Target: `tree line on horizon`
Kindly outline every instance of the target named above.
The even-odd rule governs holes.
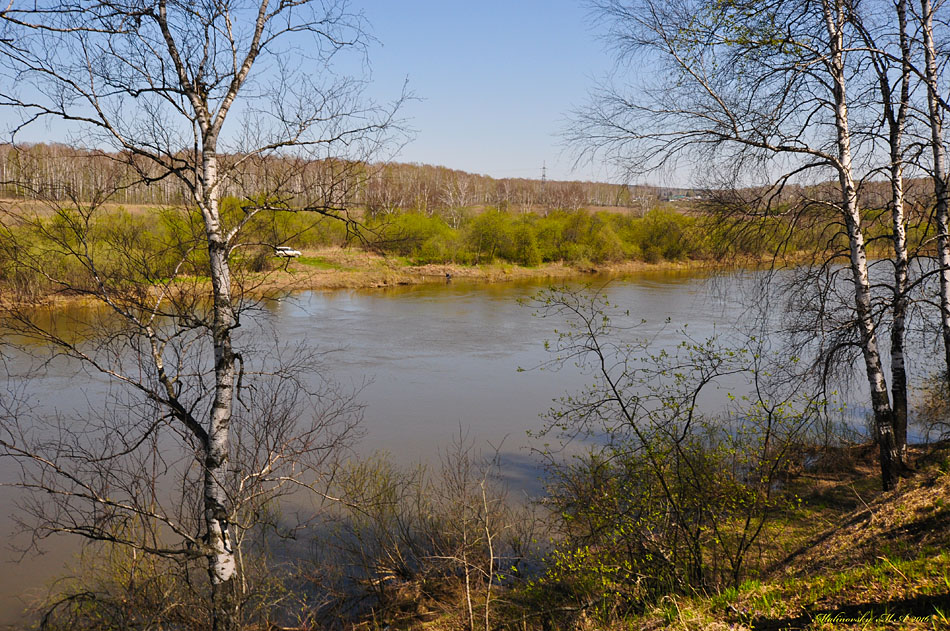
[[[338,205],[364,209],[371,215],[392,213],[407,210],[431,214],[442,210],[489,206],[506,209],[537,210],[617,207],[634,209],[643,213],[657,203],[681,197],[695,197],[698,193],[692,189],[641,184],[615,184],[602,182],[546,180],[527,178],[495,178],[440,166],[394,162],[356,162],[340,159],[310,159],[304,168],[313,173],[307,183],[327,190],[322,194]],[[88,150],[57,143],[27,143],[14,145],[0,143],[0,194],[9,198],[63,200],[73,198],[85,200],[108,185],[119,184],[120,189],[111,197],[114,203],[141,205],[178,205],[189,197],[180,182],[150,171],[147,163],[114,153]],[[224,195],[241,197],[252,191],[265,192],[273,188],[273,181],[283,171],[296,173],[301,167],[297,160],[289,156],[270,155],[255,160],[224,183]]]
[[[723,207],[723,195],[734,188],[690,188],[644,184],[618,184],[606,182],[544,180],[535,178],[496,178],[441,166],[396,162],[359,162],[325,159],[299,160],[271,155],[247,170],[254,178],[243,175],[224,182],[225,195],[240,199],[256,191],[264,195],[282,169],[321,191],[320,195],[342,207],[361,209],[371,216],[416,212],[431,216],[452,210],[492,208],[525,213],[531,211],[625,209],[641,217],[650,209],[668,202],[681,202],[676,208],[687,213],[715,213]],[[133,206],[174,206],[186,202],[187,192],[178,181],[148,173],[147,167],[119,154],[82,149],[61,143],[0,143],[0,197],[49,202],[76,200],[85,202],[111,188],[110,202]],[[831,195],[837,185],[832,181],[807,184],[784,182],[780,191],[760,184],[740,188],[748,197],[768,196],[772,204],[789,204],[803,197]],[[891,194],[889,181],[876,171],[860,182],[861,205],[869,209],[887,208]],[[934,196],[933,179],[920,176],[905,179],[905,196],[914,204],[930,205]],[[306,178],[297,172],[303,168],[312,172]]]

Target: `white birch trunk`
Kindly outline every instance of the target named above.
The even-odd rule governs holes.
[[[230,269],[228,259],[228,245],[220,222],[219,209],[220,190],[214,139],[206,137],[203,144],[199,203],[205,222],[213,296],[213,316],[212,331],[214,356],[215,388],[209,422],[208,441],[205,452],[203,495],[209,569],[214,605],[214,630],[232,628],[232,605],[230,595],[236,568],[235,555],[229,530],[229,507],[224,485],[227,473],[230,447],[229,434],[235,391],[235,358],[232,346],[231,333],[237,322],[232,301]]]
[[[888,141],[890,153],[891,208],[892,238],[894,250],[894,279],[893,318],[891,330],[891,389],[894,420],[895,441],[900,459],[900,468],[904,468],[906,461],[908,406],[907,375],[904,349],[906,333],[906,321],[909,304],[908,288],[909,262],[905,221],[905,194],[903,178],[903,138],[910,101],[911,61],[910,43],[907,31],[907,0],[898,0],[895,7],[898,20],[901,55],[901,77],[896,112],[894,105],[894,91],[890,86],[886,63],[879,77],[886,122],[888,126]]]
[[[897,455],[893,429],[893,416],[878,346],[872,312],[871,290],[867,266],[867,259],[856,186],[853,177],[851,144],[845,83],[843,27],[844,21],[843,8],[834,0],[824,0],[823,9],[829,40],[831,56],[830,65],[834,102],[837,143],[839,183],[842,197],[841,202],[849,240],[850,262],[855,296],[856,318],[871,396],[877,437],[880,449],[883,490],[891,490],[896,484]]]
[[[933,158],[933,178],[936,201],[935,215],[937,230],[937,260],[939,271],[941,329],[943,337],[947,375],[950,380],[950,233],[950,205],[946,169],[946,151],[943,141],[942,114],[938,100],[937,68],[935,44],[933,38],[933,10],[930,0],[921,0],[921,16],[925,58],[929,122],[931,130],[931,146]]]
[[[904,345],[908,304],[907,285],[909,264],[908,259],[904,210],[903,170],[901,164],[892,158],[891,174],[892,194],[892,238],[895,252],[894,271],[894,294],[893,319],[891,333],[891,364],[895,442],[903,464],[906,453],[908,404],[907,399],[907,377]]]

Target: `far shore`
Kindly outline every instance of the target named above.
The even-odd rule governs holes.
[[[315,290],[369,289],[428,284],[444,284],[451,280],[480,283],[496,283],[537,280],[565,281],[600,275],[620,276],[648,272],[718,270],[760,267],[768,260],[750,258],[732,259],[728,262],[690,259],[676,261],[662,260],[655,262],[632,260],[601,263],[576,263],[554,262],[528,267],[506,262],[466,265],[449,263],[417,265],[404,258],[377,254],[354,248],[327,248],[319,250],[305,250],[301,257],[276,261],[276,268],[265,272],[245,274],[238,282],[243,285],[247,294],[254,296],[271,296],[282,293]],[[70,293],[34,297],[34,304],[76,304],[98,302],[95,298]]]
[[[316,251],[304,251],[300,258],[288,260],[282,267],[259,275],[250,294],[268,296],[276,293],[312,290],[377,289],[426,284],[446,284],[449,280],[478,283],[498,283],[533,280],[558,282],[583,279],[594,276],[621,276],[640,273],[706,271],[761,268],[770,264],[772,258],[738,257],[726,261],[686,259],[673,261],[664,259],[656,262],[632,260],[597,263],[588,262],[578,263],[552,262],[530,267],[504,262],[469,265],[446,263],[418,265],[404,258],[377,254],[354,248],[329,248]],[[795,261],[788,257],[784,262]]]
[[[621,274],[651,271],[710,269],[723,266],[711,262],[694,260],[646,262],[635,260],[605,263],[587,263],[575,264],[555,262],[528,267],[506,262],[498,262],[470,265],[448,263],[417,265],[398,257],[384,256],[354,249],[335,248],[306,253],[298,259],[292,259],[282,268],[268,272],[259,288],[263,292],[278,291],[385,288],[395,286],[445,282],[450,279],[484,283],[493,283],[535,279],[568,280],[598,274]]]

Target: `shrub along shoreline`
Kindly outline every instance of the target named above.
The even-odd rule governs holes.
[[[580,210],[517,213],[492,208],[436,214],[411,211],[360,217],[358,223],[302,213],[271,211],[261,213],[240,227],[242,246],[231,255],[234,278],[251,295],[297,290],[384,287],[445,281],[446,276],[480,282],[499,282],[520,279],[565,279],[598,273],[621,274],[652,270],[737,267],[763,264],[780,247],[767,238],[736,239],[734,231],[706,216],[685,213],[672,208],[656,208],[644,214]],[[58,209],[21,215],[0,225],[0,301],[45,302],[79,299],[104,276],[133,286],[158,287],[172,283],[191,288],[207,282],[202,277],[208,253],[200,246],[203,228],[196,212],[179,209],[127,209],[120,207]],[[227,199],[221,209],[226,225],[242,224],[241,200]],[[297,259],[275,257],[275,246],[288,246],[303,252]],[[82,253],[78,256],[62,257],[63,248]],[[797,244],[785,244],[793,252]]]
[[[725,265],[708,261],[689,260],[649,263],[633,260],[602,264],[573,264],[559,261],[546,263],[531,267],[503,262],[482,264],[430,263],[419,265],[400,257],[376,254],[353,248],[306,251],[297,261],[290,261],[280,269],[268,272],[260,291],[283,291],[387,288],[401,285],[444,284],[449,281],[487,283],[540,280],[564,280],[588,278],[594,276],[621,276],[634,273],[735,268],[736,264]],[[748,259],[747,264],[756,265],[762,261]]]

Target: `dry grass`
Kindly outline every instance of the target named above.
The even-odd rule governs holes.
[[[874,449],[868,446],[832,450],[824,461],[825,465],[796,481],[803,497],[801,507],[770,540],[773,552],[793,549],[765,576],[713,595],[668,596],[642,616],[604,622],[581,610],[555,620],[539,611],[519,612],[516,608],[499,606],[493,629],[599,631],[679,629],[685,631],[764,631],[794,630],[823,631],[889,630],[934,631],[950,627],[950,444],[933,449],[914,449],[918,471],[891,494],[879,492]],[[459,594],[457,603],[423,603],[392,628],[449,631],[468,628]],[[375,631],[380,627],[368,621],[358,628]]]

